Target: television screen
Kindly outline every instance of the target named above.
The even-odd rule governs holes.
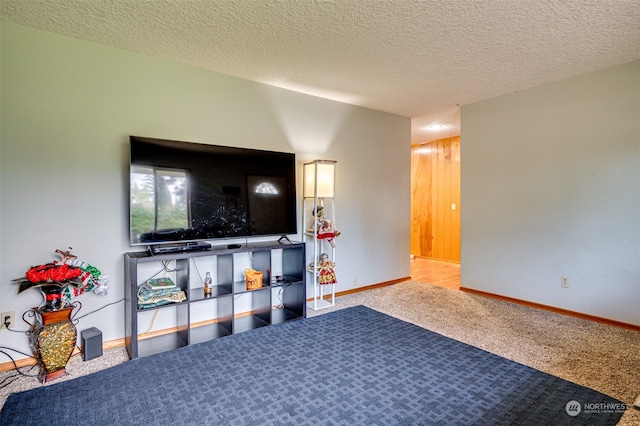
[[[287,153],[130,136],[130,245],[150,245],[226,238],[293,234],[297,233],[296,204],[295,154]]]

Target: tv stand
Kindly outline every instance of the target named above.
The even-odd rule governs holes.
[[[129,356],[132,359],[218,338],[265,326],[306,318],[306,299],[305,244],[301,242],[282,244],[273,240],[269,242],[259,242],[244,244],[239,248],[229,248],[225,245],[212,247],[208,250],[172,252],[152,255],[144,251],[124,253],[125,315],[125,341]],[[138,287],[160,272],[166,275],[186,294],[187,300],[148,308],[138,308]],[[262,288],[247,290],[244,272],[248,267],[263,273]],[[205,293],[204,282],[207,271],[212,279],[212,288]]]
[[[293,244],[292,240],[286,235],[282,235],[278,240],[278,243],[282,243],[282,240],[286,240],[289,244]]]

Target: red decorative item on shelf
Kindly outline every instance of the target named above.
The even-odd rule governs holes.
[[[330,261],[327,253],[322,253],[317,267],[319,272],[319,284],[324,285],[329,285],[337,283],[337,278],[334,270],[335,266],[334,262]]]

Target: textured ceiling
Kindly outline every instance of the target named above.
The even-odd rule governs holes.
[[[243,78],[412,118],[412,142],[421,142],[459,134],[459,106],[640,59],[640,1],[636,0],[24,0],[0,0],[0,16],[2,20],[211,70]]]

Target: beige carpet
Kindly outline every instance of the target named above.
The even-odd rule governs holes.
[[[599,391],[621,400],[629,405],[619,425],[640,425],[640,411],[630,407],[640,392],[640,333],[632,331],[448,289],[409,281],[400,284],[353,294],[337,298],[336,307],[316,312],[309,309],[308,316],[324,314],[334,310],[361,304],[507,358]],[[106,351],[102,357],[84,363],[80,356],[74,356],[67,366],[68,376],[51,383],[56,383],[116,365],[128,359],[124,347]],[[21,378],[0,389],[0,407],[11,393],[41,386],[35,378]],[[11,380],[15,372],[0,373],[0,383]]]

